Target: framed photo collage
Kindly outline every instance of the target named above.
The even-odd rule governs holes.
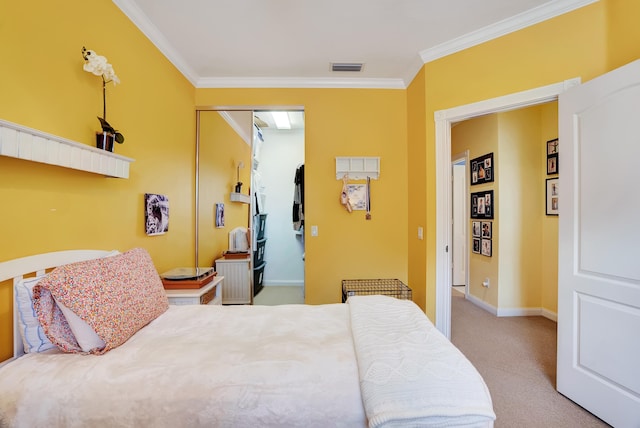
[[[483,191],[471,192],[470,199],[470,210],[472,222],[472,252],[478,254],[489,257],[492,257],[492,221],[494,217],[495,207],[494,190],[485,190]],[[495,175],[495,169],[493,159],[493,152],[470,160],[470,164],[471,186],[493,182]]]

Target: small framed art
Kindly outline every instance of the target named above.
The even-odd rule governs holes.
[[[480,237],[481,235],[481,222],[479,221],[472,221],[472,236],[475,237]]]
[[[471,193],[471,219],[494,219],[494,205],[493,190],[487,190],[489,191],[475,192]]]
[[[482,222],[481,230],[482,230],[481,234],[482,238],[489,239],[493,238],[492,237],[492,222]]]
[[[470,161],[470,165],[471,185],[475,185],[494,181],[493,154],[494,153],[491,153],[475,158]]]
[[[216,203],[215,206],[215,224],[216,228],[221,228],[225,226],[225,224],[224,203]]]
[[[479,238],[473,238],[473,245],[472,249],[473,253],[480,254],[481,252],[481,239]]]
[[[492,240],[490,239],[482,239],[481,246],[481,255],[491,257],[492,255]]]
[[[147,235],[160,235],[167,232],[169,228],[168,224],[169,220],[169,202],[167,197],[163,195],[145,193],[144,197],[145,209],[145,231]]]
[[[366,184],[347,184],[347,190],[349,201],[353,210],[366,210]]]
[[[546,215],[556,216],[559,215],[559,208],[558,204],[559,200],[559,178],[546,179]]]
[[[558,172],[558,155],[556,154],[547,157],[547,175],[557,174]]]
[[[546,149],[547,157],[547,175],[558,174],[558,157],[559,153],[558,148],[558,138],[551,140],[547,141],[547,151]]]

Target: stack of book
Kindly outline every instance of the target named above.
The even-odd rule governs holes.
[[[197,267],[195,268],[175,268],[160,275],[163,285],[165,289],[198,289],[212,281],[216,274],[213,267]]]

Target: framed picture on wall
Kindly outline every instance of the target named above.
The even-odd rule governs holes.
[[[481,235],[481,222],[479,221],[472,221],[472,236],[475,237],[480,237]]]
[[[558,147],[558,138],[551,140],[547,141],[547,175],[558,174],[558,154],[559,156]]]
[[[556,154],[547,157],[547,175],[557,174],[558,172],[558,155]]]
[[[485,256],[491,257],[492,255],[492,240],[490,239],[482,239],[481,246],[481,254]]]
[[[221,228],[225,226],[224,204],[225,203],[216,203],[215,206],[215,224],[216,228]]]
[[[473,245],[472,249],[473,253],[480,254],[481,252],[481,239],[479,238],[473,238]]]
[[[160,235],[166,233],[169,229],[168,225],[169,219],[169,201],[165,195],[145,193],[144,197],[145,209],[145,233],[148,235]]]
[[[481,234],[482,238],[492,239],[492,222],[482,222],[481,230],[482,230]]]
[[[347,184],[347,190],[349,201],[353,210],[366,210],[366,184]]]
[[[556,216],[559,215],[558,203],[559,199],[559,189],[558,184],[559,180],[558,178],[546,179],[546,215]]]
[[[495,202],[493,196],[493,190],[487,190],[489,191],[475,192],[471,193],[471,219],[493,219],[494,217]]]
[[[471,185],[475,185],[494,181],[494,176],[493,153],[490,153],[471,160],[470,165]]]

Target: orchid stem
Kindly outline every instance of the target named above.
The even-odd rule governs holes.
[[[106,82],[104,78],[104,76],[102,76],[103,84],[103,118],[106,122]]]

